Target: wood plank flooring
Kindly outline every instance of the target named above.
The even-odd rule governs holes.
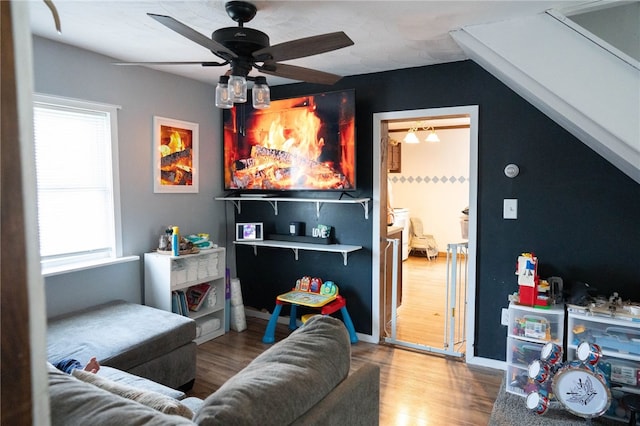
[[[447,272],[446,255],[442,254],[437,259],[429,261],[425,256],[410,256],[403,263],[403,292],[402,303],[397,312],[397,340],[443,349],[445,341],[446,301],[446,286]],[[460,290],[456,299],[458,303],[456,309],[456,324],[453,328],[455,337],[454,342],[462,342],[464,335],[464,295]],[[466,346],[462,343],[454,346],[456,351],[464,353]],[[385,330],[390,337],[390,328],[388,324]]]
[[[366,362],[373,362],[381,367],[381,378],[380,424],[384,426],[404,425],[419,426],[464,425],[472,426],[486,425],[502,380],[503,371],[465,365],[461,360],[382,345],[360,342],[352,346],[352,370],[356,370]],[[266,319],[247,318],[248,329],[240,333],[232,331],[223,336],[198,346],[197,364],[198,370],[195,385],[188,395],[204,398],[217,389],[229,378],[244,367],[256,356],[269,347],[261,341],[266,325]],[[427,319],[431,318],[442,319],[436,314],[438,306],[429,307],[430,300],[436,298],[418,294],[426,289],[422,275],[418,274],[423,289],[414,289],[410,278],[405,279],[403,306],[409,310],[409,300],[421,300],[424,304],[421,315],[415,323],[424,329],[435,327]],[[443,259],[430,263],[424,258],[414,258],[422,267],[443,270],[442,263],[447,263]],[[286,325],[278,324],[276,331],[276,342],[284,338],[290,333]],[[412,326],[406,329],[415,329],[417,334],[425,335],[418,327]],[[418,272],[407,270],[408,275]],[[435,294],[433,289],[426,294]],[[438,339],[443,340],[440,333]]]

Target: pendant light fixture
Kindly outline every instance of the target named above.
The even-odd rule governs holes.
[[[216,107],[226,109],[232,108],[235,103],[243,103],[247,102],[247,78],[243,76],[233,75],[222,75],[219,79],[215,92],[215,103]],[[254,108],[259,109],[265,109],[270,107],[270,89],[264,76],[258,76],[254,78],[249,78],[255,81],[252,90],[252,103]]]
[[[254,79],[254,85],[252,91],[252,103],[254,108],[259,109],[264,109],[269,108],[270,104],[270,90],[265,77],[259,76]]]
[[[215,91],[215,106],[219,108],[228,109],[233,108],[233,101],[232,101],[228,83],[229,81],[229,76],[223,74],[220,78]]]
[[[437,135],[433,126],[431,126],[426,129],[427,131],[428,129],[429,133],[427,137],[426,137],[425,141],[431,143],[435,143],[440,142],[438,135]]]
[[[418,130],[429,131],[429,133],[425,140],[426,142],[433,143],[441,142],[433,126],[424,127],[422,121],[415,126],[409,129],[407,134],[403,140],[408,144],[417,144],[420,142],[417,135]]]
[[[419,140],[416,134],[417,130],[418,130],[417,127],[410,129],[404,139],[403,139],[405,143],[412,144],[418,144]]]
[[[247,81],[244,76],[236,75],[231,75],[228,82],[230,90],[231,98],[234,103],[243,103],[247,101]]]

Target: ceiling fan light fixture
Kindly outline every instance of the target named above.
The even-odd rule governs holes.
[[[237,103],[245,103],[247,100],[247,79],[243,76],[231,75],[228,83],[232,102]]]
[[[215,106],[219,108],[228,109],[233,108],[233,101],[231,98],[228,82],[229,82],[229,76],[224,75],[220,77],[220,78],[215,90]]]
[[[270,104],[270,89],[268,85],[265,77],[259,76],[255,78],[254,85],[252,91],[252,101],[254,109],[264,109],[269,108]]]

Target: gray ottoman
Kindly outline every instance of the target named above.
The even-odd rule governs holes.
[[[74,358],[84,364],[93,356],[103,365],[129,372],[149,379],[173,388],[189,389],[195,380],[196,362],[196,345],[193,341],[196,334],[196,324],[192,319],[150,307],[121,301],[113,301],[108,303],[55,317],[48,320],[47,341],[48,361],[54,364],[64,358]]]

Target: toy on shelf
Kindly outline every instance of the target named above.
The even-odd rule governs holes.
[[[522,253],[518,258],[515,272],[518,277],[519,293],[518,291],[517,303],[521,305],[544,308],[550,308],[555,298],[552,285],[546,280],[540,280],[538,273],[538,258],[532,253]]]

